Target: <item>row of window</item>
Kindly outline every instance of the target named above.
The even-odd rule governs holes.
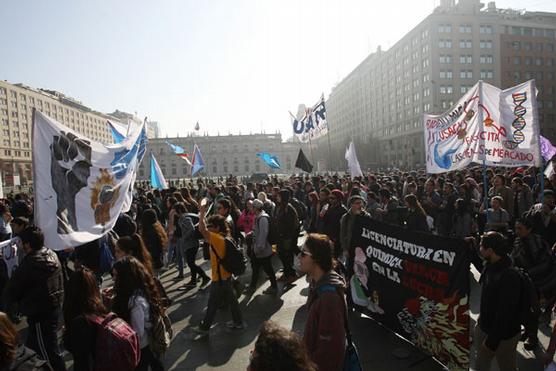
[[[437,28],[438,33],[451,33],[452,31],[452,25],[448,23],[444,24],[439,24]],[[482,34],[493,34],[494,28],[490,25],[480,25],[479,28],[479,33]],[[470,34],[473,30],[473,26],[470,24],[462,24],[460,25],[459,26],[459,32],[462,33],[466,33]]]
[[[511,71],[513,72],[508,71],[506,75],[513,75],[513,80],[517,82],[533,79],[540,81],[547,80],[552,82],[555,78],[555,71],[542,72],[544,71]]]
[[[537,58],[530,57],[526,57],[514,56],[513,59],[513,64],[515,65],[519,65],[523,64],[525,65],[529,65],[544,66],[542,65],[550,66],[554,66],[554,58],[547,58],[535,57]]]
[[[13,152],[13,156],[17,157],[27,157],[27,158],[31,157],[31,155],[29,151],[25,151],[15,150]],[[8,149],[4,149],[4,155],[7,156],[12,156],[12,150]],[[22,155],[23,152],[23,156]]]
[[[453,56],[450,54],[443,54],[439,55],[439,63],[442,64],[452,64],[453,62]],[[494,63],[494,59],[492,55],[480,55],[479,59],[479,63],[482,64],[490,64]],[[459,60],[460,64],[472,64],[473,62],[473,56],[471,55],[460,55]]]
[[[533,51],[541,52],[546,51],[550,53],[555,51],[554,43],[546,43],[538,42],[534,43],[530,42],[512,41],[514,42],[507,42],[505,47],[514,49],[516,51]]]

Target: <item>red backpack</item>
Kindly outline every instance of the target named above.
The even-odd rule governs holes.
[[[94,371],[101,371],[116,370],[121,371],[131,371],[135,369],[139,362],[140,358],[140,348],[138,336],[128,323],[113,313],[109,313],[106,317],[91,316],[92,321],[98,325],[98,331],[95,352],[95,362]]]

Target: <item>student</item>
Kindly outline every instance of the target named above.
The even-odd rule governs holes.
[[[199,340],[208,338],[210,328],[214,320],[218,308],[221,301],[229,303],[233,320],[226,323],[227,327],[233,330],[243,330],[246,326],[243,321],[237,298],[233,288],[231,279],[232,274],[226,271],[220,262],[225,256],[226,251],[225,242],[225,238],[231,238],[230,227],[223,215],[216,214],[206,219],[207,208],[206,199],[201,201],[200,210],[199,230],[208,244],[210,244],[210,257],[212,276],[212,282],[210,286],[209,297],[205,317],[199,326],[193,329],[200,335]]]
[[[252,267],[252,275],[251,282],[249,286],[249,290],[254,291],[257,286],[260,268],[262,268],[269,278],[271,284],[269,288],[264,291],[265,294],[276,295],[277,293],[277,283],[271,260],[272,258],[272,247],[267,239],[270,226],[270,216],[263,210],[264,204],[259,200],[252,201],[255,218],[253,232],[253,252],[251,261]]]
[[[476,359],[476,371],[487,371],[491,369],[492,360],[496,358],[499,368],[506,371],[517,370],[516,364],[517,348],[521,330],[519,307],[521,280],[517,272],[513,269],[511,260],[508,255],[509,247],[506,238],[500,233],[491,231],[486,233],[482,238],[480,244],[480,252],[486,263],[481,275],[480,281],[482,288],[481,292],[480,313],[475,332],[475,340],[479,347]]]
[[[309,234],[300,254],[300,260],[301,270],[309,275],[315,286],[308,299],[309,312],[305,328],[303,340],[311,358],[316,363],[318,371],[337,371],[342,369],[346,345],[345,319],[346,303],[344,297],[345,283],[342,277],[333,270],[333,248],[331,240],[326,235],[316,234]]]
[[[162,225],[158,220],[157,215],[154,209],[143,210],[141,236],[151,256],[154,271],[157,276],[164,263],[164,251],[166,250],[168,238],[166,233]]]
[[[136,258],[130,257],[125,257],[114,264],[113,271],[115,280],[114,291],[114,303],[113,308],[116,314],[130,324],[133,329],[137,334],[141,350],[141,358],[136,370],[142,371],[150,368],[154,371],[164,370],[164,367],[158,355],[152,352],[149,346],[149,332],[152,327],[153,319],[161,315],[163,309],[160,302],[160,297],[153,278],[144,265],[139,262]]]
[[[67,299],[64,303],[63,311],[65,328],[64,337],[64,346],[73,356],[75,370],[85,371],[94,370],[94,361],[97,356],[94,351],[95,351],[98,329],[97,325],[89,316],[105,316],[107,311],[102,302],[95,275],[88,268],[84,268],[74,272],[70,277],[66,287],[66,295]]]
[[[66,370],[59,346],[56,332],[59,327],[63,300],[63,279],[62,268],[57,256],[54,252],[44,246],[44,236],[41,230],[35,227],[28,227],[20,235],[24,251],[27,255],[12,275],[7,289],[10,299],[19,303],[19,309],[27,318],[29,329],[26,345],[38,354],[43,359],[49,361],[55,370]]]
[[[295,333],[284,328],[271,321],[265,321],[261,328],[254,348],[252,351],[247,371],[280,371],[284,370],[293,371],[317,371],[316,366],[309,357],[306,349],[299,338]]]

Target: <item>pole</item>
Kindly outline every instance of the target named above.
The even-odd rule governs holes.
[[[486,222],[489,223],[488,202],[488,182],[486,160],[486,156],[484,153],[483,156],[483,207],[486,213]],[[483,119],[483,112],[481,107],[482,105],[482,80],[479,80],[478,92],[479,97],[477,109],[478,115],[478,120],[482,128],[484,124]],[[484,139],[483,139],[482,143],[485,144]]]
[[[534,99],[532,99],[533,117],[534,123],[536,123],[537,133],[537,140],[539,152],[538,154],[540,163],[540,188],[539,200],[542,204],[544,200],[544,186],[545,188],[544,179],[544,160],[542,155],[541,146],[541,140],[540,127],[538,117],[538,108],[536,98],[536,84],[535,80],[532,80],[531,93]]]

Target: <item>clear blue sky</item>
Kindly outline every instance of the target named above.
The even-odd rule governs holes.
[[[91,108],[106,112],[118,109],[139,114],[160,122],[164,132],[170,136],[185,135],[199,120],[202,131],[225,134],[280,130],[286,137],[291,135],[289,111],[295,112],[299,103],[314,104],[323,92],[327,97],[333,86],[379,45],[387,49],[433,10],[435,0],[372,1],[368,0],[163,0],[156,1],[137,0],[3,0],[0,6],[2,30],[0,34],[0,79],[57,90],[80,100]],[[505,0],[496,2],[499,7],[556,12],[556,0]]]

